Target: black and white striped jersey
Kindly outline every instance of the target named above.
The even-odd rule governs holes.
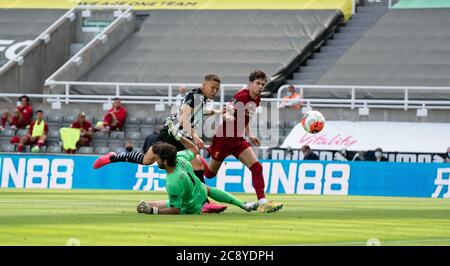
[[[203,119],[203,110],[205,107],[206,99],[202,93],[201,88],[197,88],[192,90],[186,95],[182,101],[182,103],[175,114],[171,116],[171,118],[175,126],[176,127],[181,130],[182,128],[181,122],[178,119],[181,113],[181,106],[185,104],[189,105],[193,110],[191,114],[191,127],[193,128],[202,123]]]

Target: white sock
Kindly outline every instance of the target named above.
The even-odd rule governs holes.
[[[258,202],[260,205],[264,204],[268,202],[266,198],[262,198],[258,200]]]

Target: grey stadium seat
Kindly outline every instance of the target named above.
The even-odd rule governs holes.
[[[93,139],[106,139],[108,136],[106,132],[98,131],[96,132],[94,132],[93,137]]]
[[[107,153],[111,150],[110,149],[109,147],[96,147],[94,151],[95,154],[102,154],[102,155]]]
[[[11,144],[1,144],[0,147],[0,152],[14,152],[15,150],[15,145]]]
[[[124,127],[123,131],[127,133],[128,132],[139,131],[139,125],[135,124],[137,125],[132,125],[126,124]]]
[[[141,134],[141,137],[144,138],[148,135],[152,134],[154,132],[155,128],[154,126],[150,126],[144,125],[145,126],[141,126],[140,130]]]
[[[113,147],[112,146],[111,151],[116,153],[118,154],[122,152],[125,152],[126,151],[124,147]]]
[[[144,117],[142,120],[142,124],[147,125],[151,125],[155,123],[155,119],[152,117]]]
[[[128,125],[139,125],[141,121],[141,118],[139,117],[127,117],[126,122],[125,124]]]
[[[106,140],[107,139],[93,139],[91,143],[93,145],[91,146],[100,147],[104,147],[108,146],[108,144]]]
[[[127,132],[125,136],[125,139],[132,140],[139,140],[141,137],[141,133],[139,132]]]
[[[50,125],[50,124],[54,125],[55,124],[61,124],[63,121],[62,115],[58,114],[54,114],[54,115],[48,117],[46,122]]]
[[[94,152],[94,148],[89,146],[82,146],[84,147],[80,147],[78,151],[79,154],[93,154]]]
[[[74,122],[77,117],[78,116],[72,115],[67,115],[69,116],[65,116],[63,117],[63,121],[64,123],[68,123],[72,124]]]
[[[21,137],[26,135],[29,131],[28,129],[18,129],[16,134]]]
[[[108,142],[108,146],[112,148],[115,147],[122,147],[124,146],[124,142],[123,140],[113,139],[109,139]]]
[[[58,130],[49,130],[47,137],[47,139],[58,140],[59,140],[60,136],[60,131]]]
[[[9,137],[15,136],[16,130],[14,129],[9,128],[5,128],[4,130],[0,132],[0,136]]]
[[[119,139],[123,140],[125,136],[125,133],[121,131],[112,131],[109,136],[109,139]]]
[[[62,153],[62,147],[58,145],[59,146],[53,145],[55,146],[51,146],[47,147],[47,153],[54,153],[52,154],[58,153]]]

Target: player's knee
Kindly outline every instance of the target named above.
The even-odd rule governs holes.
[[[254,175],[262,175],[263,171],[263,170],[262,166],[260,162],[255,162],[250,168],[251,173]]]

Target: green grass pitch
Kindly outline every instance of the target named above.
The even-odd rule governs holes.
[[[336,196],[269,195],[271,199],[283,202],[285,206],[280,212],[271,214],[247,213],[231,205],[225,213],[218,214],[177,216],[145,215],[136,213],[135,208],[140,199],[166,199],[165,193],[133,191],[77,190],[42,190],[0,189],[0,245],[66,245],[68,239],[73,238],[79,239],[81,245],[366,245],[368,239],[376,238],[384,245],[450,245],[450,199]],[[254,194],[235,194],[246,201],[254,200]]]

